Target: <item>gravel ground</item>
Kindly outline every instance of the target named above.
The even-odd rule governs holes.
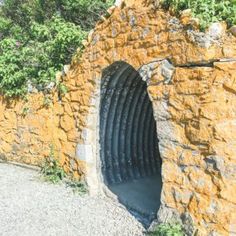
[[[81,236],[142,236],[144,229],[141,224],[124,209],[109,199],[102,197],[81,196],[73,193],[71,189],[61,185],[53,185],[39,180],[39,174],[35,171],[11,165],[0,163],[0,236],[41,236],[55,235],[62,236],[73,236],[71,235]]]

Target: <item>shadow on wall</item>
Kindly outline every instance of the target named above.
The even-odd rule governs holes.
[[[131,66],[124,62],[116,62],[104,70],[101,85],[100,118],[100,150],[101,165],[104,182],[108,187],[118,198],[121,203],[140,221],[147,227],[155,217],[160,206],[160,197],[162,185],[161,176],[161,160],[158,147],[158,142],[156,130],[156,125],[153,114],[152,104],[148,97],[146,81],[144,82],[137,71]]]

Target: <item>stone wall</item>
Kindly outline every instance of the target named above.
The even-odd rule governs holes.
[[[89,34],[82,57],[74,58],[70,69],[62,79],[70,91],[59,101],[57,95],[52,96],[52,104],[46,109],[43,105],[43,95],[32,95],[28,102],[17,101],[7,105],[5,101],[1,99],[0,130],[1,135],[0,150],[1,158],[39,165],[42,159],[48,155],[50,144],[54,145],[61,162],[67,170],[77,175],[86,174],[90,187],[95,189],[99,182],[99,141],[97,137],[100,90],[100,84],[103,70],[115,62],[123,61],[134,67],[148,84],[148,92],[153,103],[161,156],[163,161],[162,169],[163,187],[161,200],[162,206],[158,213],[158,220],[162,222],[172,218],[177,218],[194,226],[188,228],[188,232],[197,230],[198,235],[228,235],[236,233],[236,199],[234,195],[236,188],[235,176],[236,168],[236,158],[235,153],[236,133],[236,38],[228,32],[223,24],[218,24],[218,33],[202,33],[197,31],[190,16],[183,16],[180,20],[161,10],[155,10],[151,3],[139,1],[128,2],[109,9],[110,16],[98,23],[94,30]],[[22,110],[28,111],[26,115],[22,116]]]
[[[20,162],[26,164],[41,166],[45,158],[49,156],[52,148],[54,152],[55,158],[59,159],[60,163],[67,172],[73,173],[75,177],[79,177],[82,173],[78,166],[78,162],[75,158],[76,140],[75,122],[69,104],[65,103],[61,104],[57,97],[57,93],[53,92],[49,97],[41,93],[30,95],[27,100],[0,99],[0,134],[1,138],[0,143],[0,160],[7,161]]]
[[[164,184],[162,195],[162,201],[165,206],[159,211],[161,221],[175,214],[186,212],[180,217],[184,218],[186,213],[200,226],[199,231],[199,235],[210,235],[210,232],[216,232],[220,235],[228,235],[229,227],[235,225],[236,200],[233,193],[236,189],[236,184],[235,179],[236,175],[235,136],[236,129],[235,116],[235,107],[236,103],[234,86],[234,78],[236,78],[236,62],[216,62],[213,66],[207,67],[192,67],[186,68],[180,67],[176,67],[171,80],[168,84],[160,83],[156,86],[156,81],[154,75],[150,81],[149,92],[153,100],[154,110],[157,123],[157,131],[160,141],[159,145],[163,161],[162,170],[162,176]],[[155,70],[151,73],[155,74]]]

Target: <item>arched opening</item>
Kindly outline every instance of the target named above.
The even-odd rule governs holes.
[[[101,83],[100,118],[100,153],[102,174],[104,182],[113,193],[116,194],[120,202],[144,224],[149,224],[155,217],[160,205],[160,196],[162,184],[161,179],[161,160],[158,147],[158,142],[156,130],[156,126],[153,114],[152,104],[148,97],[147,88],[147,84],[142,79],[137,71],[131,66],[123,62],[116,62],[104,71]]]

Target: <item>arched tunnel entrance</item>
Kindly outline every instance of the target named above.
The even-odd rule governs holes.
[[[146,81],[144,82],[137,71],[131,66],[123,62],[116,62],[104,71],[101,86],[100,117],[100,148],[101,166],[104,182],[108,187],[118,198],[121,203],[144,224],[150,223],[155,217],[160,205],[160,196],[162,183],[161,180],[161,161],[158,146],[158,142],[156,130],[156,125],[153,114],[152,104],[148,97]]]

